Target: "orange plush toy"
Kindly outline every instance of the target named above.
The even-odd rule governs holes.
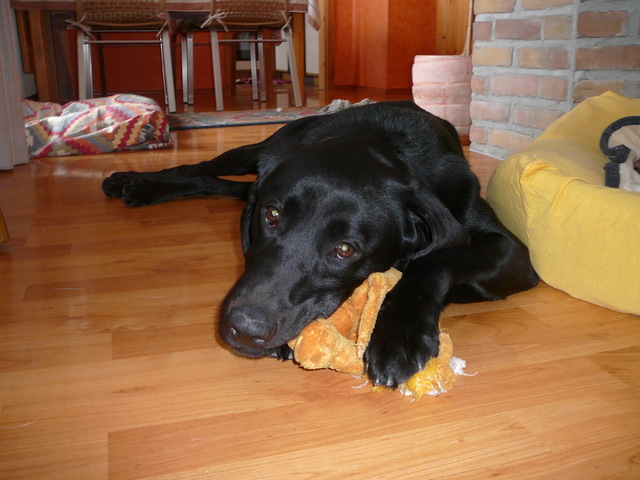
[[[361,377],[364,373],[363,357],[375,324],[378,312],[387,293],[395,286],[402,274],[393,268],[386,272],[372,274],[329,318],[316,320],[303,329],[297,338],[288,343],[293,350],[295,360],[305,369],[320,369],[327,368]],[[451,340],[448,334],[440,332],[440,349],[438,357],[430,360],[424,370],[416,374],[404,384],[398,387],[403,394],[419,397],[425,394],[436,395],[446,392],[453,387],[456,374],[462,374],[465,365],[463,361],[452,356],[453,350]],[[375,391],[385,387],[374,387]]]

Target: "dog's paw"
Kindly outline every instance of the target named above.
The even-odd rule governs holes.
[[[122,191],[122,198],[125,203],[130,206],[144,206],[151,205],[162,202],[166,196],[166,188],[162,183],[154,180],[138,179],[134,179],[124,185]]]
[[[375,384],[394,388],[410,379],[414,374],[422,370],[430,359],[437,356],[439,351],[438,328],[430,328],[426,325],[413,331],[405,329],[405,325],[400,323],[394,328],[388,328],[374,329],[370,342],[365,352],[364,358],[368,377]]]
[[[108,197],[115,198],[122,198],[124,189],[127,184],[135,180],[140,174],[136,172],[116,172],[103,180],[102,185],[102,190]]]
[[[275,358],[282,361],[292,360],[294,357],[293,350],[286,344],[279,347],[275,348],[269,352],[268,357]]]

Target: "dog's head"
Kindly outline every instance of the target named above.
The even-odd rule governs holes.
[[[402,270],[416,254],[430,250],[451,239],[451,222],[457,223],[446,208],[427,192],[418,192],[407,169],[389,154],[368,146],[337,145],[331,143],[306,148],[278,160],[268,159],[261,163],[260,173],[252,188],[241,224],[246,263],[244,273],[229,293],[223,304],[219,329],[222,339],[239,354],[251,357],[264,357],[297,336],[302,329],[316,318],[329,316],[372,272],[388,270],[392,265]]]

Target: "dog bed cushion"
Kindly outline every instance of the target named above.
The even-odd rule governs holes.
[[[62,106],[54,103],[23,100],[23,113],[28,149],[31,157],[42,157],[80,154],[85,155],[139,149],[151,149],[171,147],[168,120],[161,107],[151,99],[136,95],[120,94],[109,97],[70,102]]]
[[[625,98],[610,91],[600,96],[587,99],[552,124],[539,137],[523,150],[512,155],[499,165],[490,180],[487,197],[501,221],[529,247],[533,265],[543,281],[578,298],[619,311],[640,314],[640,259],[637,242],[640,237],[640,193],[605,186],[605,165],[610,161],[599,146],[604,131],[614,122],[622,118],[640,115],[640,100]]]

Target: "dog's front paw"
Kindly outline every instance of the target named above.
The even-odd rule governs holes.
[[[269,352],[268,357],[275,358],[282,361],[293,360],[294,356],[293,350],[286,344],[276,348]]]
[[[122,198],[125,186],[132,181],[138,176],[138,172],[116,172],[103,180],[102,187],[103,192],[109,197],[114,198]]]
[[[430,359],[438,355],[439,347],[439,328],[424,324],[416,328],[406,328],[407,323],[399,322],[390,325],[384,322],[377,324],[372,334],[370,342],[365,352],[366,373],[371,381],[375,384],[394,388],[410,379],[414,374],[422,370]]]
[[[125,203],[130,206],[144,206],[156,204],[161,202],[167,198],[167,186],[161,181],[141,179],[135,179],[124,185],[122,193],[122,198]]]

